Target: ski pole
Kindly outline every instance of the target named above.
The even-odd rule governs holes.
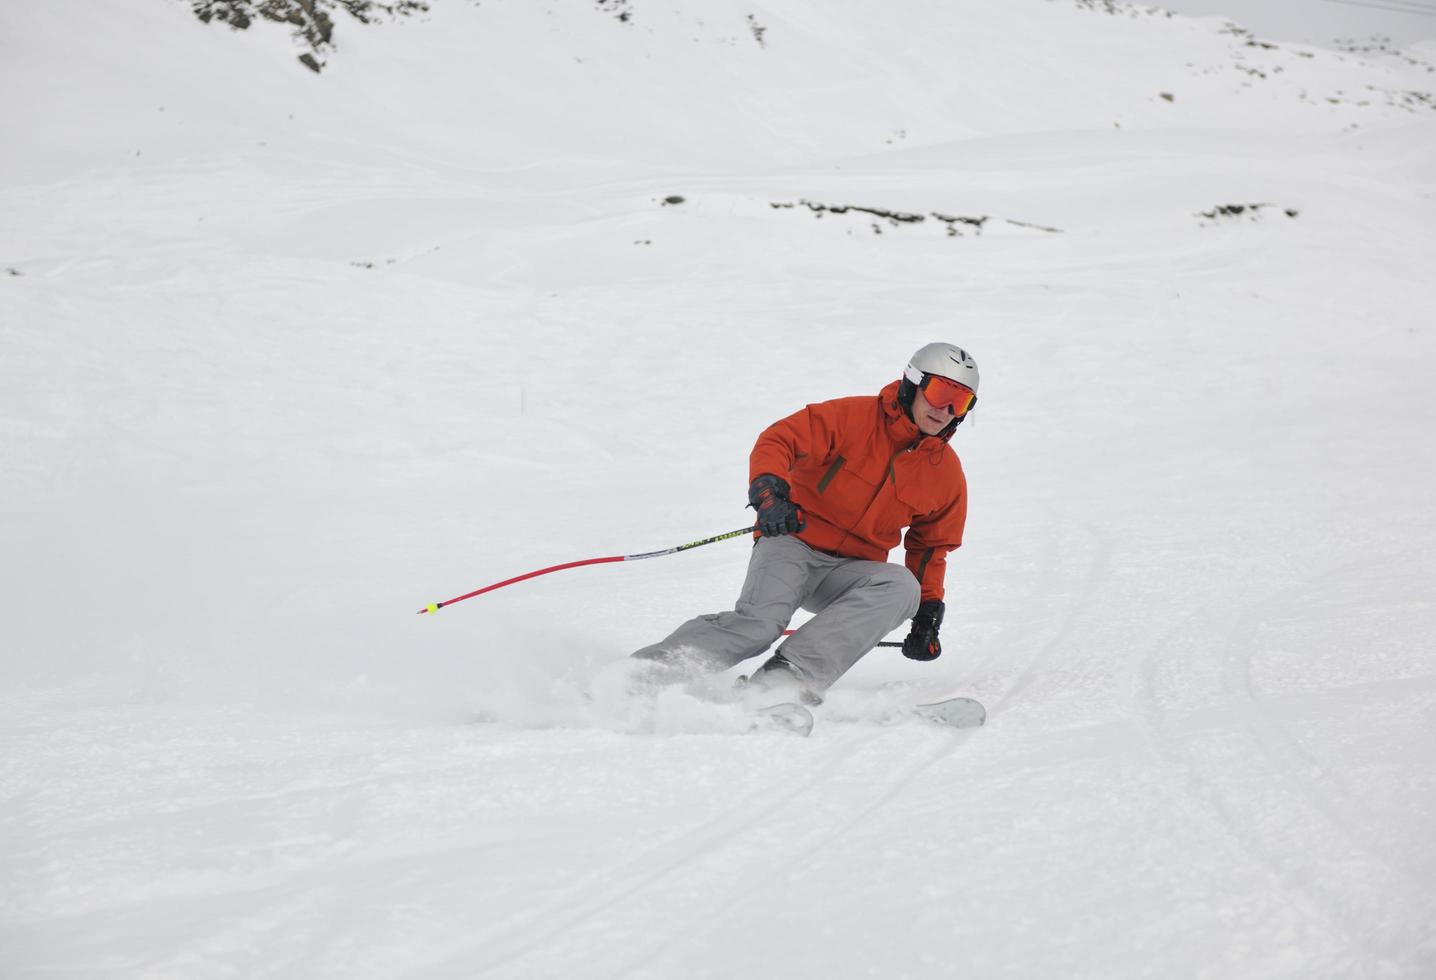
[[[903,646],[902,642],[894,641],[880,641],[874,645],[880,647],[900,648]],[[787,636],[794,634],[797,630],[785,629],[781,635]]]
[[[669,555],[755,532],[756,527],[746,527],[719,535],[661,550],[637,554],[606,557],[574,561],[532,571],[476,590],[442,602],[432,603],[419,610],[418,614],[433,613],[446,606],[529,579],[570,568],[607,563],[633,561]]]

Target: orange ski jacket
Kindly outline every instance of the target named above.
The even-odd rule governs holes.
[[[920,583],[922,600],[943,599],[947,554],[961,544],[967,509],[966,479],[959,458],[943,438],[923,435],[897,402],[900,382],[894,381],[877,395],[842,398],[810,405],[768,427],[760,434],[750,457],[750,481],[766,472],[788,481],[793,502],[805,512],[807,524],[797,536],[812,548],[835,555],[883,562],[902,539],[906,552],[905,564]]]

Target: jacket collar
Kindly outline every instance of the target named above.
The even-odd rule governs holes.
[[[879,400],[890,434],[896,443],[908,446],[936,451],[941,449],[953,435],[955,428],[950,426],[942,436],[927,436],[923,434],[898,401],[898,394],[901,384],[901,380],[889,383],[880,391]]]

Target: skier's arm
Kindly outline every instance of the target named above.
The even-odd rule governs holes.
[[[837,439],[837,412],[826,403],[810,405],[795,413],[774,423],[760,434],[750,456],[750,481],[764,474],[771,474],[786,479],[800,460],[812,458],[817,466],[831,460],[836,453]]]
[[[913,521],[905,536],[906,566],[920,582],[922,602],[943,599],[947,554],[961,545],[967,510],[966,480],[962,480],[955,494],[945,506],[934,513]]]

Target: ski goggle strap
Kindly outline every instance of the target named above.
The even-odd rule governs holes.
[[[962,416],[971,409],[976,400],[976,394],[972,389],[944,377],[929,374],[925,375],[919,387],[929,404],[939,409],[950,408],[954,416]]]

